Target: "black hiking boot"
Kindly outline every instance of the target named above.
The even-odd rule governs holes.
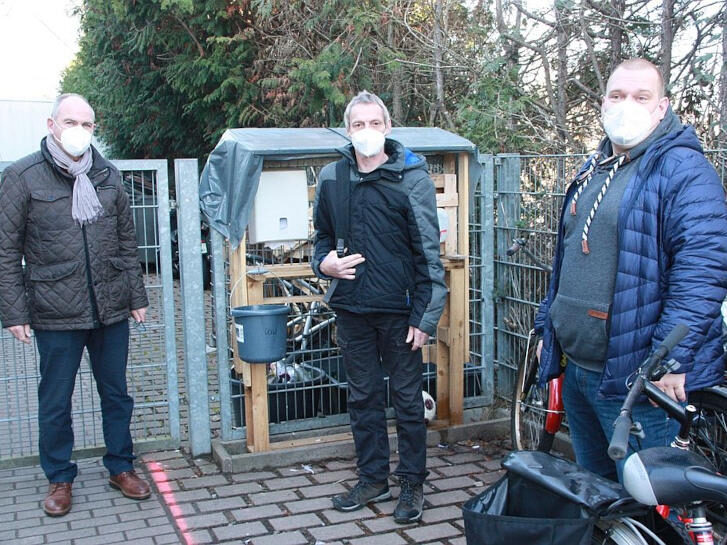
[[[360,509],[368,503],[373,503],[391,499],[391,494],[387,482],[379,483],[368,483],[360,480],[350,491],[333,497],[332,501],[333,505],[336,510],[345,512]]]
[[[394,519],[396,523],[405,524],[418,521],[422,518],[423,500],[423,485],[420,483],[415,483],[404,478],[400,478],[401,491],[400,496],[394,512]]]

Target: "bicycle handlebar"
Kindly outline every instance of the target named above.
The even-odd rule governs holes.
[[[633,422],[631,417],[632,407],[644,390],[645,382],[651,380],[652,372],[661,361],[687,334],[689,330],[684,324],[678,324],[655,351],[651,354],[637,372],[636,378],[631,386],[614,425],[614,431],[608,449],[608,455],[614,461],[623,459],[627,453],[629,435]]]

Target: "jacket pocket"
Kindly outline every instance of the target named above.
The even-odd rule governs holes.
[[[107,299],[104,303],[110,311],[117,311],[129,308],[130,302],[130,283],[129,274],[131,274],[131,268],[125,259],[121,257],[108,257],[109,268],[107,266],[107,276],[106,291]]]
[[[43,190],[33,190],[30,195],[30,203],[28,213],[28,221],[36,226],[40,231],[45,232],[64,230],[68,228],[74,224],[71,214],[71,194],[60,191],[62,190],[47,189]]]
[[[79,315],[84,311],[82,302],[88,299],[81,296],[85,285],[79,274],[75,274],[79,267],[79,262],[66,262],[52,265],[33,265],[29,271],[29,291],[32,315],[36,318],[71,318]]]
[[[558,294],[550,308],[550,316],[558,342],[566,355],[578,363],[589,363],[602,364],[606,358],[609,336],[609,304],[598,304]]]

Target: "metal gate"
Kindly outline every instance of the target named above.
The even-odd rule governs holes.
[[[494,299],[495,303],[495,350],[496,396],[510,399],[517,366],[522,360],[526,337],[533,324],[539,303],[546,295],[550,275],[539,269],[523,250],[507,257],[507,252],[516,237],[525,239],[529,250],[543,262],[551,264],[554,252],[560,212],[567,186],[584,159],[585,155],[530,155],[502,154],[495,157],[495,251],[493,256],[495,271]],[[727,186],[727,150],[712,150],[705,153]]]
[[[180,416],[177,371],[177,358],[174,295],[175,285],[172,272],[172,236],[167,162],[163,160],[111,161],[121,172],[123,183],[130,199],[136,228],[140,262],[150,303],[145,326],[135,327],[132,320],[127,378],[129,391],[135,402],[131,431],[137,452],[178,446],[180,441]],[[0,329],[0,468],[34,463],[38,455],[37,388],[40,377],[37,350],[34,343],[28,346],[17,341],[4,329]],[[74,456],[92,455],[102,451],[104,445],[100,404],[86,352],[77,375],[72,412],[76,449]],[[11,163],[0,163],[1,171]]]

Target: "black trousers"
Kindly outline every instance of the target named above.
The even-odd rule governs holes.
[[[411,346],[405,342],[409,326],[407,316],[391,314],[356,314],[345,311],[337,311],[337,341],[342,353],[348,384],[348,408],[357,456],[360,479],[366,482],[384,482],[389,476],[390,457],[385,414],[385,388],[384,375],[388,375],[392,401],[396,416],[400,460],[395,474],[416,483],[422,483],[426,476],[426,428],[422,398],[422,350],[412,351]]]

